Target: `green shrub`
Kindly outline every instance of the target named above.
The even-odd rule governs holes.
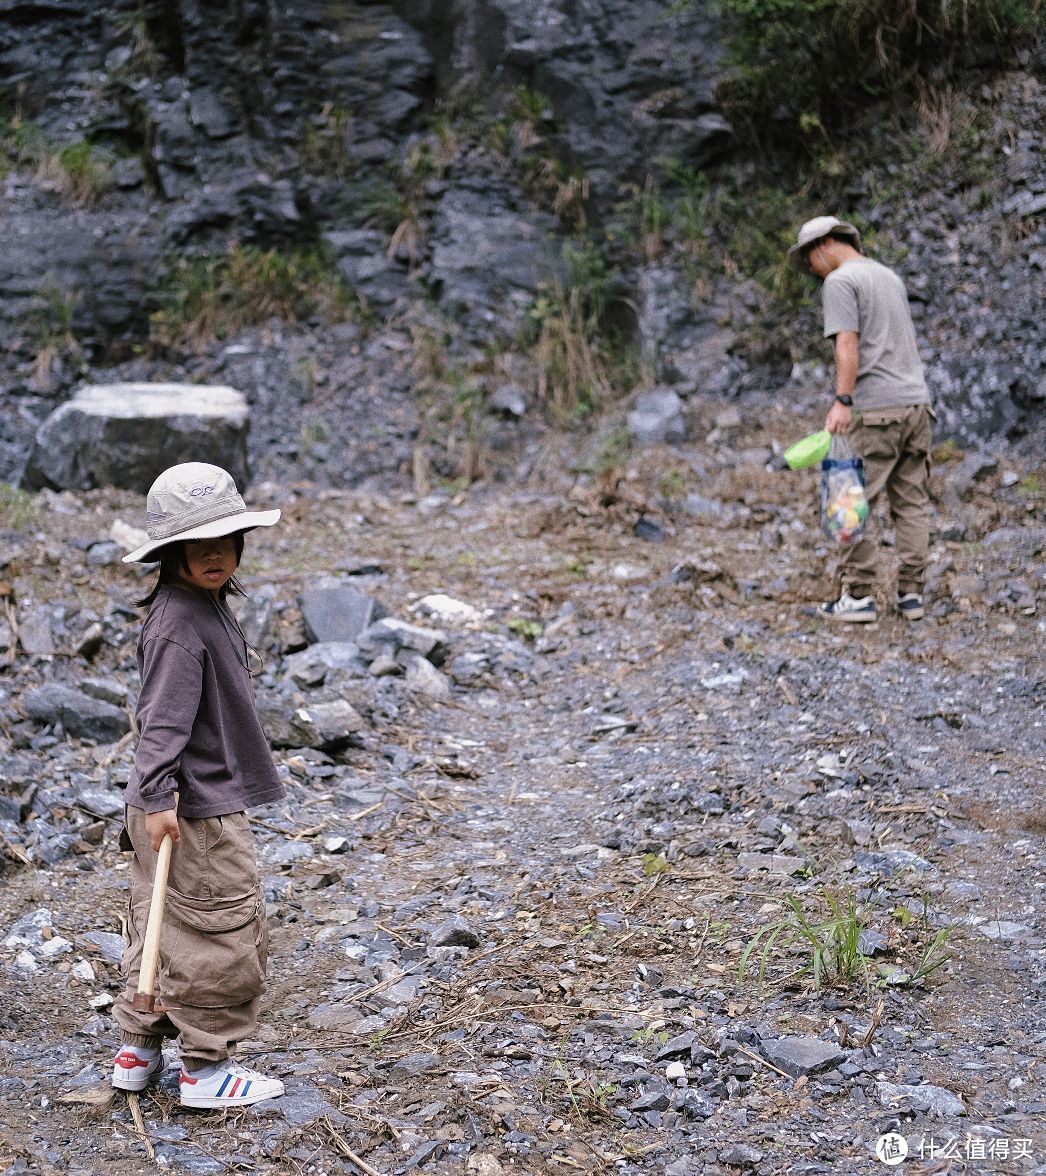
[[[173,264],[160,295],[161,306],[151,317],[151,340],[164,347],[201,347],[214,338],[220,338],[274,317],[293,322],[318,317],[332,321],[347,317],[354,309],[353,294],[326,256],[314,247],[284,251],[237,244],[221,257],[180,258]]]
[[[997,48],[1001,60],[1012,56],[1016,48],[1042,34],[1045,18],[1041,0],[818,0],[720,0],[729,25],[733,72],[720,93],[738,133],[756,143],[803,144],[811,155],[823,150],[825,137],[845,129],[855,113],[872,99],[910,99],[919,79],[944,79],[952,73],[970,46]]]
[[[112,164],[112,158],[109,152],[86,140],[67,146],[58,152],[56,162],[60,185],[67,196],[79,205],[93,203],[106,188]]]
[[[113,159],[111,152],[99,145],[86,140],[60,147],[53,143],[38,125],[17,116],[8,120],[0,120],[0,165],[33,171],[41,179],[49,182],[68,198],[78,204],[91,203],[102,193],[107,185]],[[7,168],[0,166],[0,175]]]
[[[328,102],[304,130],[298,148],[299,159],[304,170],[310,174],[329,176],[342,180],[346,179],[351,163],[349,143],[351,127],[351,113],[346,109]]]
[[[9,119],[0,119],[0,149],[7,164],[17,167],[36,167],[52,152],[45,133],[37,124],[16,116]]]

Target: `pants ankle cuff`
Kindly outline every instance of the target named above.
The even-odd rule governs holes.
[[[162,1047],[163,1037],[159,1035],[143,1035],[128,1033],[122,1034],[122,1043],[138,1047],[144,1049],[157,1049]]]

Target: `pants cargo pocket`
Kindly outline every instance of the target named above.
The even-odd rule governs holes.
[[[167,1003],[179,1003],[199,1007],[228,1007],[243,1004],[259,996],[264,989],[266,945],[264,931],[264,907],[259,889],[238,897],[218,899],[191,898],[169,889],[167,899],[162,990]]]

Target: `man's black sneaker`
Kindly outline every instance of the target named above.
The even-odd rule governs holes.
[[[914,592],[904,593],[898,593],[897,602],[898,611],[905,619],[912,621],[924,618],[924,605],[922,595]]]
[[[874,598],[870,596],[855,599],[844,590],[838,600],[824,603],[818,606],[818,614],[837,620],[852,623],[868,623],[877,621],[877,611]]]

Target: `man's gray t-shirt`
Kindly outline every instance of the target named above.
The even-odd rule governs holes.
[[[832,337],[843,331],[859,332],[859,367],[854,397],[856,411],[918,405],[930,402],[905,289],[901,279],[887,267],[873,260],[862,257],[848,260],[828,274],[824,281],[822,293],[825,337]]]

